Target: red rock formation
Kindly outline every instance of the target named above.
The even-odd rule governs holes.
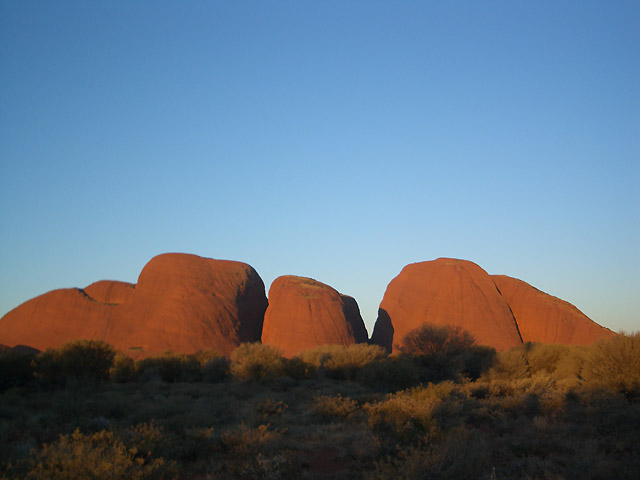
[[[507,349],[522,343],[515,320],[507,303],[501,295],[489,275],[477,265],[468,261],[444,258],[435,260],[407,265],[389,284],[380,306],[379,314],[372,337],[372,342],[395,351],[407,333],[425,323],[458,326],[470,332],[479,344],[488,345],[500,350]]]
[[[144,356],[169,350],[181,353],[191,353],[204,349],[217,349],[228,355],[240,342],[260,340],[263,316],[267,305],[263,283],[256,271],[245,263],[209,259],[187,254],[164,254],[154,258],[143,268],[136,286],[120,282],[103,281],[94,283],[84,290],[76,289],[55,290],[28,301],[0,318],[0,342],[8,345],[25,344],[39,349],[56,348],[71,340],[80,338],[104,340],[130,356]]]
[[[290,357],[301,351],[325,344],[336,344],[347,345],[367,341],[366,329],[354,298],[340,295],[334,288],[309,278],[293,276],[281,276],[274,280],[269,291],[269,305],[265,314],[262,337],[262,342],[279,348],[285,356]]]
[[[84,292],[90,297],[95,300],[102,303],[120,304],[125,303],[131,299],[134,293],[135,285],[130,283],[107,280],[101,280],[103,281],[98,281],[84,288]]]
[[[523,341],[532,342],[586,345],[615,334],[613,332],[595,323],[574,306],[567,302],[547,294],[520,280],[502,275],[493,275],[492,277],[502,295],[509,304],[517,322]]]

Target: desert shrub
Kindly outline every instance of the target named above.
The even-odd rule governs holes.
[[[99,340],[77,340],[67,343],[57,350],[50,349],[38,355],[35,359],[35,373],[37,377],[49,382],[65,382],[72,378],[83,379],[103,380],[109,378],[109,372],[114,363],[115,351],[111,345]]]
[[[508,350],[497,352],[496,361],[486,374],[487,378],[491,380],[513,380],[531,377],[531,375],[526,356],[526,348],[522,345]]]
[[[415,386],[419,383],[420,377],[420,369],[417,362],[412,358],[402,355],[393,355],[368,363],[359,370],[356,376],[357,381],[370,387],[385,391],[394,391],[404,389]]]
[[[459,327],[451,326],[441,326],[430,324],[424,324],[411,331],[403,338],[399,348],[400,352],[416,358],[422,366],[421,381],[438,381],[458,378],[463,372],[469,361],[470,367],[473,362],[470,351],[475,344],[475,339],[471,334]]]
[[[131,358],[119,352],[115,355],[114,361],[109,373],[110,379],[115,382],[123,383],[133,381],[137,379],[138,373],[136,369],[135,361]]]
[[[248,454],[272,451],[279,449],[281,445],[281,440],[283,432],[264,424],[260,425],[255,428],[250,428],[243,423],[239,427],[227,431],[222,434],[222,441],[225,446],[237,454]]]
[[[282,414],[289,406],[281,401],[275,400],[272,398],[266,398],[257,402],[254,407],[256,413],[261,420],[266,420],[269,418]]]
[[[586,385],[596,387],[608,389],[630,395],[640,395],[640,333],[635,333],[630,335],[620,334],[612,338],[601,341],[593,345],[587,350],[582,371],[582,377]]]
[[[484,479],[495,478],[489,463],[489,449],[484,439],[476,432],[463,427],[457,427],[444,434],[432,436],[414,446],[399,448],[397,454],[376,462],[373,470],[364,476],[369,480],[419,480],[423,479],[444,480],[453,480]]]
[[[550,374],[554,373],[556,369],[561,357],[567,353],[568,349],[567,346],[555,344],[529,343],[525,345],[527,364],[528,362],[529,367],[530,374],[543,373]]]
[[[229,375],[229,359],[217,350],[198,351],[193,357],[200,365],[202,379],[203,381],[212,383],[221,382]]]
[[[453,413],[450,407],[462,408],[462,405],[457,397],[464,394],[451,382],[444,382],[439,384],[430,384],[425,387],[419,387],[389,395],[382,401],[365,405],[364,409],[367,414],[370,427],[376,430],[390,432],[402,439],[414,439],[438,428],[438,418],[442,416],[444,406],[448,414]]]
[[[166,466],[162,458],[153,459],[138,452],[135,448],[129,449],[112,432],[103,431],[89,435],[84,435],[77,430],[70,435],[62,435],[57,442],[50,444],[45,444],[39,452],[33,452],[33,456],[27,463],[25,478],[31,480],[49,479],[82,480],[90,478],[98,480],[103,479],[137,479],[175,478],[171,466]]]
[[[564,346],[564,353],[559,358],[552,376],[559,381],[564,380],[572,383],[576,383],[581,374],[588,347],[582,346]]]
[[[225,463],[217,467],[222,469],[219,475],[213,474],[211,478],[231,478],[264,479],[299,478],[299,472],[293,471],[291,458],[287,451],[283,449],[282,432],[271,428],[267,425],[260,425],[255,428],[250,428],[243,424],[238,428],[224,432],[221,437],[223,445],[230,453],[225,459]]]
[[[158,356],[148,357],[136,362],[136,369],[140,377],[144,379],[152,378],[154,375],[158,375],[164,382],[189,382],[201,380],[201,375],[200,364],[194,357],[170,352],[166,352]]]
[[[357,406],[357,402],[347,397],[343,397],[339,394],[335,396],[321,396],[315,397],[310,409],[314,417],[323,422],[329,422],[348,417],[356,411]]]
[[[340,345],[323,345],[300,353],[299,358],[303,361],[325,372],[328,377],[338,379],[354,379],[358,371],[365,366],[386,356],[386,351],[381,347],[376,345],[360,344],[353,344],[348,346]]]
[[[294,357],[290,359],[284,359],[284,374],[296,380],[311,379],[315,373],[317,369],[314,365],[307,363],[298,357]]]
[[[17,352],[13,350],[0,351],[0,392],[11,387],[21,386],[32,380],[34,375],[34,371],[33,362],[35,355]]]
[[[243,343],[231,353],[231,364],[230,368],[232,376],[237,379],[243,381],[268,381],[284,375],[285,362],[279,350],[269,345],[258,343]]]
[[[496,363],[496,350],[492,347],[481,345],[472,345],[461,353],[462,373],[463,375],[471,380],[476,380],[490,369]]]

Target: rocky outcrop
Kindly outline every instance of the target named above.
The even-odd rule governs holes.
[[[571,304],[541,291],[523,281],[503,275],[494,275],[492,277],[502,295],[509,304],[518,325],[523,341],[532,342],[586,345],[615,334],[611,331],[597,324]]]
[[[301,351],[325,344],[335,344],[348,345],[367,341],[367,333],[356,302],[353,298],[342,295],[329,286],[309,278],[294,276],[282,276],[273,281],[269,291],[269,305],[265,314],[262,338],[263,343],[273,345],[282,351],[285,356],[290,357]]]
[[[407,265],[389,284],[380,305],[378,318],[372,337],[372,342],[382,346],[391,351],[395,351],[409,332],[425,323],[456,326],[466,330],[474,336],[479,344],[488,345],[500,350],[504,350],[522,343],[515,319],[506,301],[501,295],[490,276],[480,266],[468,261],[445,258]]]
[[[120,304],[125,303],[131,299],[135,291],[135,285],[130,283],[108,280],[103,280],[101,281],[97,281],[83,289],[88,296],[97,301],[103,303]]]
[[[0,321],[0,343],[8,345],[24,344],[41,350],[58,347],[71,340],[80,338],[104,340],[130,356],[139,357],[170,350],[181,353],[191,353],[205,349],[217,349],[227,354],[242,342],[260,340],[263,317],[267,304],[263,282],[255,270],[245,263],[210,259],[187,254],[164,254],[153,258],[143,269],[136,285],[111,281],[96,282],[85,289],[66,289],[52,291],[28,301],[6,314]]]

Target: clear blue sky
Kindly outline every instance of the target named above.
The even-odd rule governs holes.
[[[82,286],[103,278],[135,282],[143,265],[156,254],[175,251],[247,262],[256,268],[267,285],[283,273],[310,276],[356,298],[370,333],[387,283],[408,263],[446,256],[472,260],[489,272],[516,276],[547,292],[571,302],[596,321],[612,329],[640,330],[640,4],[636,1],[269,1],[0,1],[0,315],[35,296],[55,288]]]

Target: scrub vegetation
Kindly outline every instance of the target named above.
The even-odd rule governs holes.
[[[466,332],[455,329],[427,326],[409,335],[400,354],[389,355],[373,345],[323,346],[286,360],[271,345],[243,344],[228,358],[214,351],[190,355],[166,354],[135,361],[99,341],[80,340],[36,355],[0,351],[0,478],[54,479],[236,479],[557,479],[636,479],[640,470],[640,334],[620,335],[588,347],[528,344],[501,353],[476,345]]]

